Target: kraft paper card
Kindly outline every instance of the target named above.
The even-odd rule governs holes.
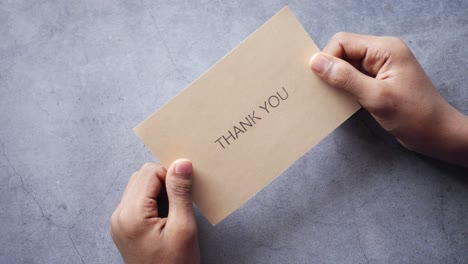
[[[218,223],[262,189],[360,108],[359,104],[343,94],[325,84],[309,70],[308,61],[319,50],[290,10],[285,7],[173,99],[137,126],[134,130],[139,137],[166,168],[177,158],[185,157],[192,160],[194,181],[193,192],[194,202],[213,225]]]

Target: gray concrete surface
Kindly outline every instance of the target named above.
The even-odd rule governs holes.
[[[317,1],[125,1],[121,0],[49,1],[0,0],[0,263],[121,263],[121,258],[110,237],[108,219],[118,203],[129,176],[145,162],[156,160],[131,131],[134,126],[180,91],[287,3],[321,48],[335,32],[344,31],[380,35],[398,35],[407,42],[443,96],[460,111],[468,115],[468,18],[468,1],[341,0]],[[219,225],[213,227],[197,212],[203,263],[468,263],[468,174],[466,170],[423,157],[406,151],[381,129],[365,111],[360,111],[296,163],[276,180]]]

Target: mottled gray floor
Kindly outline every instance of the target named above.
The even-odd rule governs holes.
[[[442,94],[458,109],[468,115],[468,18],[468,1],[341,0],[315,1],[169,1],[86,0],[40,1],[0,0],[0,263],[120,263],[121,259],[108,233],[108,219],[119,200],[130,174],[146,161],[156,160],[131,131],[134,126],[180,91],[287,3],[321,48],[336,31],[347,31],[369,34],[400,36],[408,43]],[[296,163],[280,177],[218,226],[213,227],[198,213],[203,263],[468,263],[468,172],[406,151],[382,130],[365,111],[360,111]]]

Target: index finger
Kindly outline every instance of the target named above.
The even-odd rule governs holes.
[[[387,43],[388,37],[379,37],[340,32],[334,35],[323,50],[323,52],[347,61],[360,70],[363,70],[371,75],[375,77],[390,57],[391,53],[391,47]]]
[[[351,33],[343,32],[339,32],[332,37],[327,45],[324,47],[323,52],[345,60],[359,60],[364,58],[367,52],[369,45],[372,45],[373,40],[378,37],[362,35]]]
[[[132,188],[131,193],[142,195],[146,198],[156,199],[161,192],[162,184],[162,180],[165,176],[166,172],[165,168],[162,165],[154,163],[147,163],[142,166],[139,172],[132,185],[130,188]]]

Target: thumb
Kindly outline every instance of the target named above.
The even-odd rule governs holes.
[[[364,100],[372,93],[369,93],[376,90],[372,87],[377,85],[376,80],[362,73],[352,66],[352,65],[345,61],[336,57],[323,53],[317,53],[311,57],[309,64],[311,69],[317,76],[330,85],[346,91],[353,95],[358,101]]]
[[[190,160],[186,159],[178,159],[172,163],[167,172],[165,181],[169,205],[168,222],[184,223],[194,221],[194,214],[192,204],[192,164]]]

